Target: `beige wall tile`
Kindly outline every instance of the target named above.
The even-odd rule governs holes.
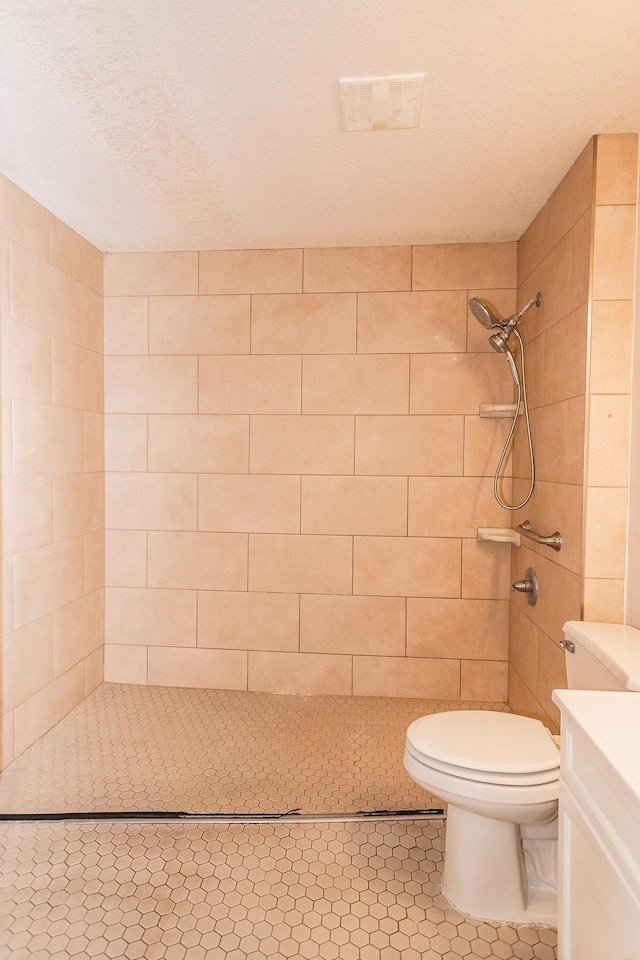
[[[547,714],[559,725],[560,719],[559,711],[552,702],[551,695],[553,690],[559,688],[566,688],[567,684],[565,664],[565,654],[558,644],[541,634],[539,639],[538,672],[536,695],[538,700]]]
[[[555,563],[577,573],[581,573],[582,553],[583,494],[582,487],[569,484],[557,484],[538,481],[534,497],[524,511],[531,523],[532,529],[550,534],[559,529],[563,539],[562,550],[553,557]],[[527,546],[536,553],[546,556],[551,552],[548,547],[527,541]],[[515,522],[521,522],[519,514]]]
[[[592,395],[590,400],[587,481],[590,486],[627,487],[629,470],[629,434],[630,400],[628,395]]]
[[[203,413],[234,414],[286,414],[299,413],[301,406],[301,358],[293,356],[258,356],[212,357],[208,356],[200,358],[199,373],[199,411]]]
[[[198,293],[198,252],[163,252],[159,253],[120,253],[104,254],[104,296],[132,296],[165,295],[171,296]]]
[[[608,579],[594,579],[586,578],[583,583],[584,599],[584,606],[582,618],[587,621],[592,621],[610,623],[624,623],[624,590],[625,584],[623,579],[614,580]]]
[[[103,296],[83,285],[82,293],[83,337],[83,345],[97,353],[104,354],[104,319]]]
[[[13,556],[2,558],[0,556],[0,580],[2,592],[0,607],[0,625],[2,636],[13,631],[14,627],[14,589]]]
[[[11,243],[7,236],[0,232],[0,313],[5,316],[9,317],[11,313],[11,303],[10,296],[11,292],[10,277],[10,249]]]
[[[350,293],[326,294],[310,294],[256,295],[252,297],[251,318],[251,352],[255,354],[278,354],[353,353],[356,349],[356,295]]]
[[[351,693],[351,657],[325,654],[275,653],[251,651],[248,656],[248,689],[281,694],[332,695],[347,695]]]
[[[156,648],[150,647],[148,651],[148,683],[151,685],[219,689],[247,690],[247,654],[243,651],[165,648]]]
[[[202,530],[263,533],[300,533],[300,478],[292,476],[231,475],[202,475],[199,479],[198,529]]]
[[[216,591],[199,593],[198,604],[198,647],[205,647],[250,650],[297,651],[299,643],[299,598],[297,594],[278,594]]]
[[[25,323],[43,331],[79,344],[83,343],[82,290],[80,284],[48,263],[16,244],[11,245],[11,316],[14,320]]]
[[[544,397],[546,403],[552,403],[578,396],[584,396],[586,385],[587,345],[588,315],[587,306],[583,305],[548,330],[545,339]]]
[[[304,292],[390,291],[411,290],[411,247],[390,246],[385,247],[319,248],[304,250]]]
[[[55,675],[59,676],[104,645],[104,616],[105,606],[103,589],[83,597],[56,611],[53,616],[53,642]]]
[[[249,538],[249,590],[269,592],[343,594],[352,592],[352,541],[350,537],[332,536],[307,536],[252,534]]]
[[[633,305],[631,300],[611,301],[602,300],[592,302],[590,374],[590,390],[594,393],[629,393],[631,378],[631,358],[624,356],[620,348],[620,343],[630,343],[633,329]]]
[[[91,593],[105,586],[105,530],[99,530],[93,533],[86,534],[83,538],[84,544],[84,594]]]
[[[460,694],[461,700],[497,702],[506,702],[508,693],[508,666],[507,662],[462,660],[460,665],[461,673],[461,690]]]
[[[586,578],[607,579],[623,579],[625,574],[626,526],[628,494],[626,488],[601,488],[588,488],[587,495],[585,530],[585,561],[584,574]]]
[[[54,476],[54,494],[53,498],[54,512],[54,535],[56,540],[65,540],[104,529],[104,478],[102,473],[81,473]]]
[[[146,531],[114,530],[106,530],[105,535],[105,584],[109,586],[146,587],[147,543],[147,535]]]
[[[552,195],[549,201],[549,245],[552,249],[586,211],[592,202],[594,163],[594,139],[592,138],[567,173]]]
[[[302,292],[302,262],[303,252],[299,249],[287,249],[283,250],[257,250],[201,251],[199,255],[200,261],[200,294],[210,294],[295,293]]]
[[[14,716],[12,712],[0,718],[0,769],[4,769],[12,762],[15,757],[14,746]]]
[[[404,355],[362,355],[358,356],[306,356],[303,361],[302,400],[302,412],[310,414],[405,414],[409,412],[409,357]]]
[[[330,534],[392,536],[403,536],[407,529],[407,479],[402,477],[303,477],[302,484],[301,532],[307,534]]]
[[[516,276],[517,243],[471,243],[469,244],[448,244],[413,247],[413,289],[440,290],[479,288],[505,288],[515,286]]]
[[[45,208],[6,177],[2,175],[0,179],[0,213],[2,221],[2,231],[6,236],[45,260],[49,260],[49,213]]]
[[[250,468],[253,473],[296,474],[353,474],[354,462],[354,418],[350,416],[252,416],[251,421],[250,450]]]
[[[0,389],[3,396],[44,403],[51,403],[51,337],[34,328],[2,317],[0,329],[0,334],[2,341],[2,351],[0,357]]]
[[[196,357],[105,357],[105,411],[115,413],[196,413],[198,408],[197,383],[198,361]]]
[[[104,409],[103,366],[103,356],[82,347],[53,337],[51,344],[52,388],[53,403],[63,406],[100,412]]]
[[[53,621],[50,614],[4,637],[1,644],[2,658],[2,711],[6,714],[54,680],[53,630]]]
[[[104,417],[102,413],[83,411],[84,452],[84,472],[104,472]]]
[[[409,598],[407,602],[407,657],[456,658],[471,660],[507,660],[508,651],[509,607],[508,601],[456,599]]]
[[[247,586],[247,536],[239,533],[173,532],[148,532],[147,582],[149,587],[213,590],[244,590]]]
[[[85,681],[84,696],[88,696],[104,683],[104,647],[101,646],[84,659]]]
[[[328,596],[305,595],[300,597],[300,650],[313,653],[349,654],[392,656],[405,656],[405,598],[395,597]]]
[[[464,423],[462,416],[413,416],[357,416],[356,421],[356,473],[367,475],[426,475],[449,476],[462,474]]]
[[[465,291],[430,291],[424,292],[380,293],[361,293],[358,297],[358,353],[396,353],[457,352],[465,350],[466,342],[467,301]]]
[[[1,476],[11,475],[13,471],[12,454],[12,400],[0,397],[0,464]]]
[[[591,272],[592,209],[590,207],[572,229],[572,281],[571,304],[573,309],[587,302],[589,295],[589,289]]]
[[[464,474],[468,477],[493,477],[506,441],[511,422],[509,419],[501,419],[481,418],[477,416],[465,416],[464,421]],[[500,476],[510,476],[512,471],[512,456],[510,450],[504,463]]]
[[[104,651],[104,682],[146,685],[147,681],[147,646],[123,645],[107,644]]]
[[[195,590],[180,590],[117,588],[106,588],[105,623],[105,638],[107,644],[131,644],[139,646],[196,646],[196,620],[197,594]]]
[[[527,278],[532,271],[539,265],[546,256],[549,250],[549,204],[545,203],[518,242],[518,277],[520,282]]]
[[[509,665],[530,689],[536,687],[537,681],[538,657],[538,644],[539,630],[532,620],[512,603],[510,603],[509,654]]]
[[[55,216],[50,215],[50,260],[52,264],[62,271],[100,295],[103,291],[103,253]]]
[[[15,752],[17,757],[79,704],[84,697],[84,665],[79,663],[18,706],[14,713],[14,732]]]
[[[636,204],[637,191],[638,133],[628,134],[599,135],[597,139],[596,204]]]
[[[562,554],[555,554],[553,559],[537,553],[532,549],[523,546],[513,551],[512,580],[521,579],[528,567],[533,567],[536,571],[539,587],[539,601],[536,606],[530,608],[523,593],[512,593],[512,603],[539,628],[557,643],[563,638],[562,626],[565,621],[565,595],[564,572],[555,558]],[[547,554],[552,552],[547,549]]]
[[[535,457],[536,476],[537,480],[564,483],[567,475],[568,433],[568,414],[569,400],[540,407],[531,413],[531,423]],[[584,443],[584,434],[580,437],[582,448]]]
[[[408,530],[410,536],[433,537],[472,537],[477,534],[477,527],[504,527],[510,525],[510,514],[497,504],[493,491],[493,480],[483,477],[412,477],[409,481],[409,515]]]
[[[250,298],[246,296],[205,296],[185,297],[150,297],[149,302],[149,353],[173,355],[190,354],[244,354],[250,352]]]
[[[415,658],[381,657],[353,657],[353,694],[359,696],[385,696],[448,699],[459,700],[460,690],[460,661],[452,659],[438,659],[434,660]]]
[[[14,612],[16,629],[27,624],[82,596],[84,591],[83,543],[81,537],[41,547],[18,554],[14,557],[15,608]]]
[[[554,723],[541,706],[532,692],[522,680],[518,677],[518,690],[517,694],[518,714],[540,720],[553,733],[559,732],[558,725]]]
[[[356,537],[354,543],[354,559],[353,586],[355,594],[383,596],[460,597],[460,541],[455,539],[433,539],[409,537]]]
[[[521,326],[521,330],[526,342],[556,323],[570,312],[572,303],[573,234],[569,233],[552,249],[540,266],[519,286],[517,301],[519,309],[539,292],[542,294],[540,306],[531,309]]]
[[[249,457],[249,417],[240,415],[153,415],[149,416],[148,467],[149,471],[209,473],[240,473],[248,471]]]
[[[634,205],[622,205],[620,206],[597,206],[595,213],[592,291],[594,300],[623,300],[632,298],[634,290],[636,209]]]
[[[149,353],[149,298],[144,296],[130,297],[104,297],[104,355],[145,355]]]
[[[514,403],[513,382],[505,360],[494,355],[474,354],[430,354],[414,355],[411,359],[411,414],[436,414],[445,415],[478,414],[480,403]]]
[[[506,318],[516,312],[516,298],[517,292],[515,287],[504,289],[471,289],[466,292],[468,298],[475,297],[487,301],[496,314]],[[488,341],[490,334],[477,320],[468,308],[468,299],[467,302],[467,332],[466,351],[475,352],[494,353]]]
[[[2,505],[2,551],[4,555],[21,552],[46,545],[53,541],[53,484],[51,476],[8,477],[3,480],[1,497]]]
[[[147,427],[148,419],[145,414],[106,414],[104,418],[105,452],[105,468],[109,471],[147,472]]]
[[[470,539],[462,541],[462,597],[480,599],[508,599],[511,579],[511,548],[508,544]]]
[[[197,530],[197,479],[195,475],[114,473],[105,476],[105,501],[106,527],[116,529]]]

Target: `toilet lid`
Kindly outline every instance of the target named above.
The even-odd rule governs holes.
[[[472,770],[508,774],[532,773],[557,769],[560,765],[560,753],[549,732],[540,721],[518,715],[487,711],[454,711],[421,717],[409,726],[407,733],[407,741],[414,751],[428,758]]]

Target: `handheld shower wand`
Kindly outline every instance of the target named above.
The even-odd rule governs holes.
[[[479,323],[487,329],[498,330],[487,339],[493,350],[506,356],[517,391],[517,398],[513,421],[495,473],[494,482],[494,494],[497,501],[504,509],[515,510],[524,506],[532,496],[535,482],[535,466],[530,424],[526,388],[524,345],[521,337],[516,328],[527,311],[534,305],[539,307],[541,300],[540,292],[519,311],[506,319],[500,318],[486,301],[476,298],[469,299],[469,308]],[[506,504],[500,497],[499,486],[500,473],[515,432],[521,401],[524,400],[524,413],[528,440],[530,464],[530,486],[526,497],[521,503],[513,505]],[[522,373],[521,380],[508,340],[513,332],[519,343]]]

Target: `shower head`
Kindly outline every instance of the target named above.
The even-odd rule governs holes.
[[[489,337],[488,341],[493,350],[499,353],[504,353],[509,350],[507,343],[507,341],[510,335],[510,331],[503,329],[497,333]]]
[[[471,311],[480,324],[487,329],[504,326],[507,321],[500,318],[496,315],[486,301],[476,297],[469,299],[468,304]]]
[[[487,301],[474,297],[468,300],[469,308],[478,322],[487,329],[500,328],[501,332],[507,331],[505,342],[511,331],[520,321],[526,312],[534,305],[539,306],[541,301],[541,292],[534,296],[521,310],[505,319],[498,316]],[[493,336],[490,340],[492,347],[499,352],[503,352],[500,346],[493,343]],[[499,337],[500,333],[494,336]]]

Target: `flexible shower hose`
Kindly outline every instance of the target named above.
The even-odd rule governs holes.
[[[517,392],[517,399],[512,423],[501,455],[498,463],[494,479],[494,495],[499,505],[508,510],[514,511],[520,509],[528,503],[533,493],[535,481],[535,465],[530,423],[526,386],[525,357],[523,341],[518,331],[514,328],[512,332],[519,342],[522,376],[516,380]],[[524,500],[517,504],[511,505],[504,502],[501,498],[499,492],[500,474],[513,439],[519,413],[521,400],[523,404],[528,443],[530,464],[530,484],[528,492]]]

